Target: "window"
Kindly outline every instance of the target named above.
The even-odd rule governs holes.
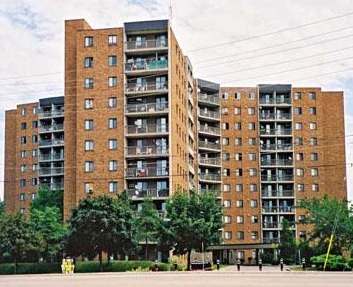
[[[85,130],[93,130],[94,123],[93,120],[85,120]]]
[[[243,190],[243,184],[236,184],[236,192],[242,192]]]
[[[38,136],[36,135],[32,135],[32,143],[36,143],[38,140]]]
[[[22,150],[21,153],[21,158],[26,158],[26,156],[27,152],[24,150]]]
[[[222,129],[225,130],[229,130],[229,123],[227,122],[223,122],[222,125]]]
[[[300,107],[295,107],[295,114],[298,115],[302,115],[302,108]]]
[[[85,150],[88,151],[94,150],[94,141],[92,140],[85,140]]]
[[[310,138],[310,145],[315,146],[317,145],[317,138]]]
[[[249,123],[248,124],[248,129],[251,130],[255,130],[255,123],[251,122]]]
[[[84,88],[87,89],[93,89],[93,78],[85,78],[84,81]]]
[[[227,115],[228,113],[228,107],[223,107],[221,110],[222,115]]]
[[[226,209],[227,208],[231,207],[231,201],[229,200],[225,200],[223,201],[223,205]]]
[[[248,95],[248,99],[250,100],[254,100],[255,98],[255,93],[253,92],[249,92]]]
[[[255,108],[253,107],[249,107],[248,110],[248,115],[254,115],[255,113]]]
[[[309,95],[309,99],[314,100],[316,100],[316,93],[314,92],[309,92],[308,95]]]
[[[117,119],[115,118],[109,118],[108,123],[109,130],[110,129],[116,129],[117,127]]]
[[[296,171],[297,176],[301,176],[300,177],[304,176],[304,169],[300,168],[297,168]]]
[[[37,178],[32,178],[31,181],[32,186],[36,186],[37,184]]]
[[[113,55],[109,55],[111,56],[108,56],[108,65],[111,66],[116,66],[117,64],[117,56]]]
[[[240,100],[241,98],[241,93],[239,92],[235,92],[234,97],[236,100]]]
[[[109,142],[109,149],[112,150],[116,150],[117,148],[117,140],[115,139],[110,139]]]
[[[108,45],[116,45],[117,43],[117,36],[115,35],[109,35],[108,38]]]
[[[117,77],[113,76],[111,77],[109,77],[108,80],[108,86],[111,87],[116,87],[117,85]]]
[[[231,216],[225,215],[224,218],[224,223],[227,224],[231,223]]]
[[[21,165],[20,168],[21,173],[24,173],[26,170],[26,165]]]
[[[93,57],[85,57],[84,60],[84,68],[92,68],[93,66]]]
[[[225,177],[229,177],[230,175],[230,169],[223,169],[223,176]]]
[[[244,222],[244,217],[239,215],[236,217],[236,222],[239,224],[243,224]]]
[[[252,230],[251,235],[252,240],[254,240],[258,239],[258,231],[253,231]]]
[[[303,158],[304,154],[302,153],[297,153],[296,156],[296,160],[299,161],[303,161]]]
[[[25,187],[26,185],[26,180],[24,179],[20,179],[20,187]]]
[[[317,161],[318,159],[318,154],[316,153],[311,153],[310,156],[311,161]]]
[[[309,110],[309,114],[312,115],[316,115],[316,107],[310,107]]]
[[[316,192],[319,191],[319,184],[312,184],[312,191]]]
[[[258,223],[258,216],[254,215],[252,216],[251,217],[251,223],[253,224]]]
[[[38,128],[38,121],[32,121],[32,128],[34,129]]]
[[[110,181],[109,184],[109,192],[117,192],[118,190],[118,183],[115,181]]]
[[[296,100],[300,100],[301,98],[301,92],[295,92],[294,95],[294,99]]]
[[[258,206],[257,202],[258,201],[254,199],[250,201],[250,207],[255,208]]]
[[[236,153],[235,156],[235,161],[242,161],[242,153]]]
[[[236,122],[234,125],[234,129],[237,130],[241,130],[241,123],[240,122]]]
[[[257,184],[250,184],[249,188],[250,192],[256,192],[257,190]]]
[[[255,168],[250,168],[249,170],[249,174],[252,178],[253,177],[257,176],[257,169]]]
[[[229,138],[222,138],[222,145],[229,145]]]
[[[317,128],[317,126],[315,122],[310,122],[309,126],[310,130],[316,130]]]
[[[235,172],[235,176],[242,176],[242,169],[236,169]]]
[[[85,47],[92,47],[93,45],[93,38],[92,36],[88,36],[84,38],[84,41]]]
[[[25,208],[20,208],[20,212],[21,214],[25,214],[26,210]]]
[[[249,137],[248,142],[250,146],[255,146],[256,144],[256,138],[250,138]]]
[[[89,182],[85,182],[87,183],[84,183],[84,192],[87,194],[92,194],[94,190],[94,188],[93,183]]]
[[[230,231],[225,231],[224,234],[224,238],[225,240],[229,240],[232,239],[232,232]]]
[[[235,138],[235,140],[234,144],[237,146],[241,146],[242,144],[242,139],[240,138]]]
[[[237,239],[239,240],[243,240],[244,238],[244,232],[242,231],[237,231]]]
[[[296,122],[295,125],[295,130],[301,130],[302,128],[302,123],[300,122]]]
[[[243,200],[237,200],[236,203],[236,207],[241,208],[243,207]]]
[[[116,108],[117,106],[117,98],[115,97],[110,97],[108,100],[108,107],[111,108]]]
[[[25,193],[21,193],[19,197],[20,201],[25,201]]]
[[[38,164],[32,164],[32,171],[37,171],[38,169]]]
[[[21,130],[26,130],[26,122],[22,122],[21,125]]]
[[[311,176],[315,177],[318,176],[318,172],[319,173],[317,168],[312,168],[311,171]]]
[[[36,108],[33,108],[32,112],[35,116],[38,112],[38,108],[34,107]]]
[[[295,144],[298,145],[303,145],[303,138],[302,137],[298,137],[296,138],[295,139]]]
[[[230,184],[223,184],[223,192],[230,192],[231,187]]]
[[[249,153],[248,155],[249,161],[256,161],[256,154],[254,153]]]
[[[26,144],[26,137],[24,136],[22,136],[20,140],[21,144]]]
[[[228,93],[226,92],[222,94],[222,99],[228,99]]]
[[[27,112],[26,108],[22,108],[21,111],[21,116],[26,116]]]
[[[297,185],[297,191],[302,192],[304,191],[304,184],[300,183],[298,184]]]
[[[299,231],[299,235],[300,239],[306,239],[306,231]]]
[[[85,172],[93,172],[94,166],[94,162],[92,161],[86,161],[85,164]]]
[[[36,193],[32,193],[31,196],[32,201],[35,200],[35,199],[37,195]]]
[[[109,171],[116,171],[117,169],[117,160],[110,160],[109,163]]]
[[[298,220],[300,223],[304,223],[306,220],[306,216],[304,215],[299,215]]]
[[[234,110],[234,114],[236,115],[240,115],[241,113],[241,108],[239,107],[235,107]]]
[[[37,157],[38,155],[38,150],[37,149],[33,149],[32,152],[32,157]]]
[[[222,160],[225,161],[229,161],[230,159],[230,154],[228,153],[222,153]]]
[[[93,107],[93,99],[85,99],[84,101],[84,105],[85,109],[92,109]]]

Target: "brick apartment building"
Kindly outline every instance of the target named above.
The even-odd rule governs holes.
[[[224,205],[224,244],[215,248],[229,263],[234,263],[236,258],[256,257],[260,249],[269,247],[280,240],[281,219],[285,218],[292,222],[303,220],[305,215],[293,207],[299,200],[329,194],[339,199],[346,199],[343,92],[325,92],[318,88],[295,88],[290,85],[260,85],[256,87],[221,87],[216,83],[194,78],[191,62],[183,53],[167,20],[124,23],[124,27],[107,29],[92,29],[85,20],[70,20],[65,22],[65,97],[43,98],[36,103],[18,105],[16,109],[6,112],[5,141],[5,202],[8,212],[25,212],[40,186],[46,185],[53,189],[64,189],[64,217],[68,218],[73,207],[87,195],[115,194],[125,188],[134,203],[138,204],[147,196],[151,196],[163,217],[166,200],[177,190],[195,190],[200,194],[207,191],[215,192]],[[298,239],[306,236],[306,226],[293,223],[293,229]]]

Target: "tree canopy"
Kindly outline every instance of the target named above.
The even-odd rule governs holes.
[[[56,207],[59,211],[60,217],[62,221],[63,215],[63,191],[61,190],[52,190],[45,186],[44,187],[40,187],[37,195],[31,204],[31,210],[35,209],[44,211],[43,210],[47,207]]]

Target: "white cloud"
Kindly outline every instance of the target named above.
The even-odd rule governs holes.
[[[322,86],[325,90],[336,89],[345,90],[346,128],[347,135],[353,133],[353,98],[351,73],[353,69],[352,47],[353,29],[353,15],[324,21],[320,21],[353,11],[350,1],[340,0],[335,1],[321,0],[261,0],[196,0],[192,1],[174,0],[172,10],[172,26],[181,46],[193,64],[195,76],[220,82],[225,85],[252,86],[261,83],[290,83],[300,86]],[[85,18],[93,28],[114,27],[121,26],[125,22],[132,21],[168,18],[170,0],[72,0],[68,1],[46,0],[2,0],[0,10],[0,63],[0,94],[1,102],[0,113],[7,109],[15,108],[16,104],[35,101],[41,97],[63,95],[64,45],[64,19]],[[347,137],[347,163],[353,163],[351,137]],[[352,180],[352,167],[348,166],[347,171],[350,188],[350,198],[353,199]],[[4,135],[4,117],[0,117],[0,145]],[[0,169],[3,170],[3,143],[0,148]],[[287,29],[316,21],[318,23],[295,29]],[[3,181],[3,172],[0,171],[0,181]],[[221,60],[214,58],[230,56]],[[204,49],[211,46],[218,46],[212,49]]]

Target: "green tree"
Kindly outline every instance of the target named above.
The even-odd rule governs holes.
[[[59,209],[55,207],[46,207],[40,210],[32,208],[30,216],[34,230],[40,234],[43,239],[43,250],[41,254],[44,259],[49,262],[58,260],[63,248],[62,243],[66,234],[66,230],[63,225],[61,219],[61,215]]]
[[[222,219],[222,206],[213,193],[206,193],[200,196],[192,192],[190,193],[176,193],[168,203],[166,208],[167,212],[167,221],[165,221],[165,233],[164,238],[169,245],[169,247],[173,247],[176,254],[188,254],[188,270],[190,270],[190,257],[192,248],[198,251],[205,250],[208,246],[221,243],[221,235],[220,230],[223,226]]]
[[[42,211],[47,207],[55,207],[59,209],[60,213],[60,218],[62,221],[63,217],[63,191],[61,190],[50,190],[48,187],[44,186],[45,187],[40,187],[40,188],[36,197],[32,202],[31,205],[31,210],[33,209],[42,210]]]
[[[282,225],[282,229],[280,235],[280,242],[278,247],[280,251],[280,256],[288,263],[294,263],[296,254],[296,244],[294,232],[290,229],[291,227],[290,222],[284,218],[281,223]]]
[[[3,201],[0,201],[0,219],[5,212],[5,206]]]
[[[19,213],[17,214],[7,214],[3,216],[0,220],[0,248],[1,254],[7,253],[15,264],[17,268],[18,262],[31,256],[38,260],[41,249],[42,243],[42,239],[39,233],[35,231],[29,219]]]
[[[163,223],[155,206],[151,198],[146,198],[141,205],[141,209],[137,211],[134,227],[136,231],[138,240],[145,242],[145,260],[148,260],[148,244],[152,242],[158,243],[160,238],[159,233],[162,223]]]
[[[66,248],[69,254],[75,256],[87,254],[98,254],[101,268],[102,268],[102,252],[109,254],[116,252],[125,253],[134,248],[133,232],[132,227],[133,213],[125,192],[124,192],[116,198],[105,196],[101,196],[93,198],[88,197],[80,201],[78,207],[73,209],[71,217],[69,220],[69,230]]]
[[[317,199],[315,198],[301,201],[298,207],[303,208],[307,211],[306,221],[305,223],[313,225],[313,230],[311,231],[309,240],[316,245],[327,248],[330,235],[334,232],[332,251],[334,253],[341,253],[345,250],[351,248],[353,237],[353,213],[352,209],[348,209],[347,203],[343,201],[339,201],[335,199],[330,199],[327,195],[321,199]]]

